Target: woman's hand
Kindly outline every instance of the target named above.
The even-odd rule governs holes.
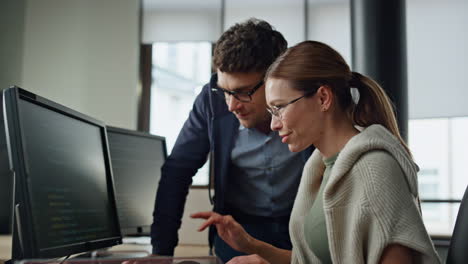
[[[201,218],[207,220],[199,227],[198,231],[202,231],[206,228],[211,225],[215,225],[217,230],[218,235],[230,246],[234,249],[238,251],[248,253],[249,249],[252,249],[253,244],[256,240],[247,233],[241,225],[237,222],[229,215],[224,216],[214,212],[199,212],[191,215],[192,218]]]
[[[232,259],[228,262],[225,264],[270,264],[269,262],[259,256],[255,254],[253,255],[243,256],[239,256]]]

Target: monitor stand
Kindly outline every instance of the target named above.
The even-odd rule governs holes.
[[[86,252],[73,257],[73,259],[82,259],[87,258],[85,259],[102,258],[106,258],[111,256],[113,254],[107,250],[103,249],[103,250],[96,251],[98,250]]]
[[[122,243],[125,244],[129,244],[146,245],[151,245],[151,237],[147,236],[126,236],[122,238]]]

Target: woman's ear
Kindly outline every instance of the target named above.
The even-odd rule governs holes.
[[[329,110],[332,104],[333,100],[333,94],[330,87],[328,86],[322,86],[317,90],[317,94],[320,102],[320,108],[322,112],[325,112]]]

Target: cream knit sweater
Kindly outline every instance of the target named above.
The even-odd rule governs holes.
[[[417,253],[417,263],[441,263],[424,226],[419,209],[417,182],[417,166],[408,155],[397,139],[381,125],[372,125],[351,139],[341,151],[336,161],[324,191],[324,209],[331,256],[333,263],[378,263],[385,247],[390,244],[396,243],[412,249]],[[289,228],[293,246],[292,263],[321,263],[313,253],[306,242],[304,234],[304,220],[312,205],[320,185],[320,179],[323,172],[323,163],[321,154],[317,149],[306,163],[292,213]]]

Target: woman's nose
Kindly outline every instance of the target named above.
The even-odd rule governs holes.
[[[279,117],[272,115],[272,117],[271,121],[270,126],[273,131],[277,131],[281,129],[282,127],[282,123]]]

